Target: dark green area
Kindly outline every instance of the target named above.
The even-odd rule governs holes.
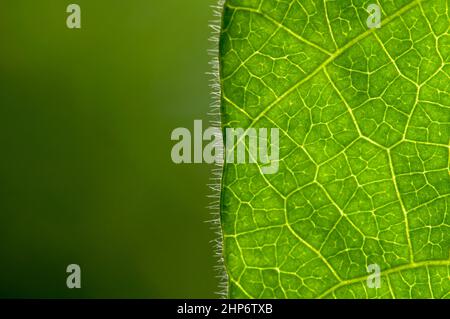
[[[190,166],[177,166],[172,163],[170,132],[177,127],[192,127],[194,119],[205,119],[209,101],[207,72],[208,22],[212,12],[205,1],[157,1],[153,0],[107,1],[1,0],[0,5],[0,297],[78,297],[201,298],[214,297],[217,285],[213,268],[215,262],[209,242],[214,236],[204,221],[210,218],[207,206],[209,167],[204,165]],[[82,30],[69,30],[66,26],[66,6],[71,3],[80,4],[82,11]],[[73,262],[82,267],[82,290],[66,289],[66,266]]]

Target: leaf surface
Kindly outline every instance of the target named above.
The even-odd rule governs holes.
[[[338,0],[227,0],[225,4],[220,46],[223,128],[280,128],[280,152],[279,171],[272,175],[262,175],[260,165],[225,163],[222,187],[221,212],[225,263],[229,279],[229,297],[234,298],[450,298],[450,188],[449,165],[450,109],[450,0]],[[365,9],[372,3],[377,3],[382,11],[381,29],[368,29],[366,22],[369,14]],[[381,286],[377,290],[368,286],[368,266],[375,264],[381,268]]]

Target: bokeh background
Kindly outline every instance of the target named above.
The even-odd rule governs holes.
[[[177,127],[192,128],[194,119],[206,119],[209,104],[208,71],[209,21],[213,17],[209,6],[216,1],[156,0],[0,0],[0,298],[215,298],[218,284],[213,267],[216,263],[210,242],[215,236],[205,221],[209,219],[207,193],[211,167],[207,165],[174,165],[169,154],[174,143],[170,139],[171,131]],[[71,3],[80,4],[82,12],[82,30],[71,30],[66,27],[66,8]],[[69,290],[66,286],[66,266],[73,263],[80,264],[82,272],[82,289]]]

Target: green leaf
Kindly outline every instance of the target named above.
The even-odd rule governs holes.
[[[226,0],[220,44],[223,128],[280,128],[280,154],[279,171],[272,175],[261,174],[260,165],[225,163],[222,188],[221,217],[224,245],[224,258],[229,280],[229,298],[450,298],[450,199],[449,154],[450,118],[450,5],[448,0]],[[373,2],[381,7],[381,29],[368,29],[366,22],[369,15],[366,9]],[[368,288],[369,266],[376,264],[381,268],[380,288]]]

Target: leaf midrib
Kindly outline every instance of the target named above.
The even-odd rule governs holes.
[[[426,267],[450,266],[450,260],[433,260],[431,261],[427,261],[410,263],[388,269],[381,272],[381,276],[387,276],[396,273],[404,271]],[[343,287],[356,283],[366,280],[371,274],[343,281],[335,285],[327,290],[316,298],[321,299],[325,297],[336,290]]]

